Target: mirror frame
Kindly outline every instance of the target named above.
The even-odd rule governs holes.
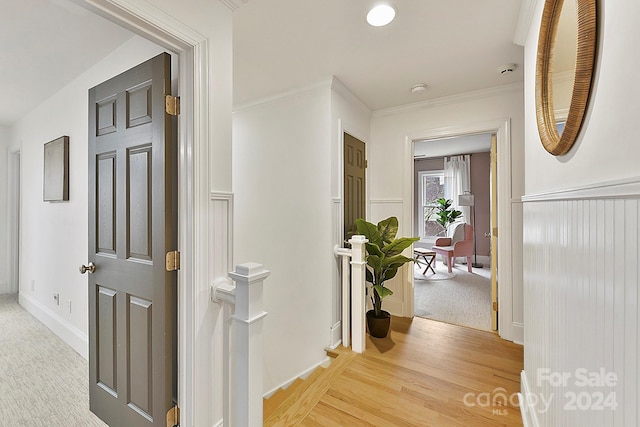
[[[566,154],[574,144],[582,124],[591,90],[592,77],[595,64],[595,58],[597,34],[596,5],[596,0],[566,0],[576,2],[577,22],[577,50],[573,89],[567,118],[562,134],[558,133],[553,102],[552,77],[552,64],[555,36],[564,0],[545,0],[540,29],[536,65],[536,111],[538,130],[544,148],[550,153],[556,156]]]

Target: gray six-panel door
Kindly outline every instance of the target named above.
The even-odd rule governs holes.
[[[344,175],[343,184],[344,206],[344,239],[347,241],[356,233],[355,220],[359,218],[365,218],[366,213],[365,208],[365,178],[366,174],[365,144],[356,138],[344,132]]]
[[[89,261],[95,263],[95,271],[89,275],[90,409],[112,427],[165,426],[165,413],[172,407],[176,392],[176,273],[165,270],[165,253],[176,248],[176,156],[172,128],[173,118],[165,113],[165,95],[170,93],[170,55],[162,54],[91,89],[89,95]]]

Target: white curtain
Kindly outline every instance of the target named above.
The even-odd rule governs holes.
[[[444,159],[444,178],[445,182],[444,187],[445,198],[453,200],[452,206],[456,209],[461,211],[463,215],[463,221],[470,224],[471,222],[471,208],[468,206],[458,206],[458,196],[466,192],[470,192],[470,155],[464,155],[462,156],[454,156]]]

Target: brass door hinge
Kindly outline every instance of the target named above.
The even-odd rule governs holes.
[[[498,235],[498,228],[493,228],[492,233],[493,237],[496,237],[497,239]]]
[[[166,271],[176,271],[180,269],[180,252],[178,251],[171,251],[166,253]]]
[[[180,419],[180,411],[178,406],[173,406],[167,413],[166,419],[166,423],[167,427],[179,427]]]
[[[365,159],[364,164],[365,169],[368,168],[368,160],[366,160]]]
[[[497,301],[492,303],[492,307],[493,311],[496,311],[497,313],[498,309],[498,303]]]
[[[180,98],[169,95],[165,95],[165,110],[167,114],[171,115],[176,116],[180,114]]]

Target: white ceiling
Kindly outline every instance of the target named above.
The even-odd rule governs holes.
[[[521,0],[392,0],[398,12],[396,18],[388,27],[372,28],[364,20],[372,0],[250,0],[233,13],[234,61],[234,105],[238,105],[321,81],[335,75],[370,108],[374,110],[523,81],[523,48],[513,43]],[[69,0],[3,0],[0,18],[0,92],[5,100],[0,106],[0,125],[9,125],[61,88],[132,36],[130,32],[86,11]],[[506,63],[515,63],[519,66],[511,75],[501,75],[497,68]],[[418,83],[426,83],[429,88],[423,95],[412,95],[409,88]]]
[[[15,121],[70,82],[132,36],[133,34],[74,4],[69,0],[1,0],[2,10],[0,17],[0,90],[4,101],[0,103],[0,125],[8,125]]]
[[[370,108],[374,110],[523,81],[523,48],[513,43],[522,0],[391,0],[397,11],[396,19],[388,26],[375,28],[368,25],[365,19],[369,7],[377,2],[371,0],[251,0],[234,13],[234,104],[240,105],[254,99],[311,84],[334,75]],[[516,63],[519,67],[510,75],[502,75],[496,70],[506,63]],[[425,83],[430,87],[423,95],[412,95],[409,88],[418,83]]]

